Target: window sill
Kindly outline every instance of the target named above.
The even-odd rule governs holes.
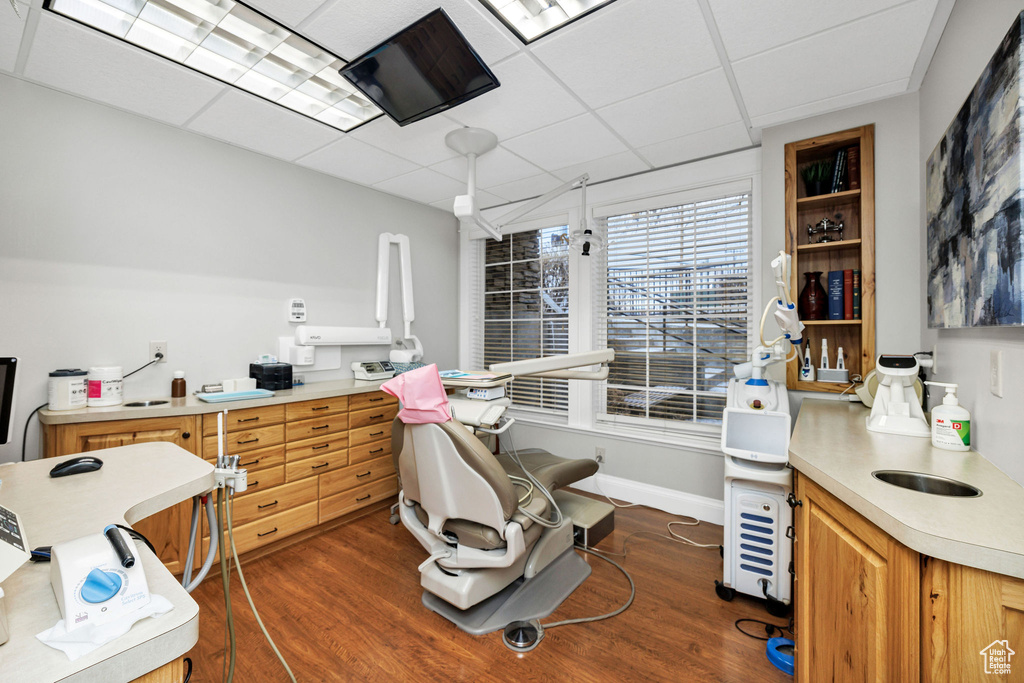
[[[655,445],[722,456],[720,437],[714,436],[679,433],[652,433],[648,431],[637,429],[613,428],[603,425],[592,428],[568,424],[567,418],[559,422],[543,419],[539,419],[537,415],[518,413],[514,415],[517,422],[534,427],[548,428],[578,434],[597,435],[624,441],[649,443]]]

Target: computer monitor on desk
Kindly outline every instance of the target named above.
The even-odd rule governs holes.
[[[13,437],[15,398],[15,386],[18,357],[0,357],[0,444],[9,443]]]

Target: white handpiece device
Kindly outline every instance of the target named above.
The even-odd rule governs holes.
[[[821,348],[820,369],[829,369],[828,344],[827,339],[822,339]]]
[[[355,378],[359,380],[372,380],[370,381],[389,379],[395,375],[395,370],[390,361],[372,361],[370,362],[353,362],[351,365]]]

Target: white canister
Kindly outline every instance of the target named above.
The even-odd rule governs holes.
[[[123,400],[123,374],[121,366],[111,366],[109,367],[90,367],[88,373],[88,406],[93,407],[120,405]]]
[[[52,411],[68,410],[86,407],[88,395],[87,371],[75,368],[77,369],[59,369],[49,374],[48,395],[48,409]]]

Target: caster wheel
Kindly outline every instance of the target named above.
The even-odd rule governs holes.
[[[389,523],[392,525],[398,525],[400,521],[400,516],[397,514],[392,514],[389,518]]]
[[[770,598],[766,600],[766,608],[769,614],[775,617],[785,617],[789,615],[791,606],[781,601]]]
[[[724,601],[730,602],[734,598],[736,593],[735,589],[727,586],[723,583],[716,580],[715,583],[715,591],[717,596]]]

